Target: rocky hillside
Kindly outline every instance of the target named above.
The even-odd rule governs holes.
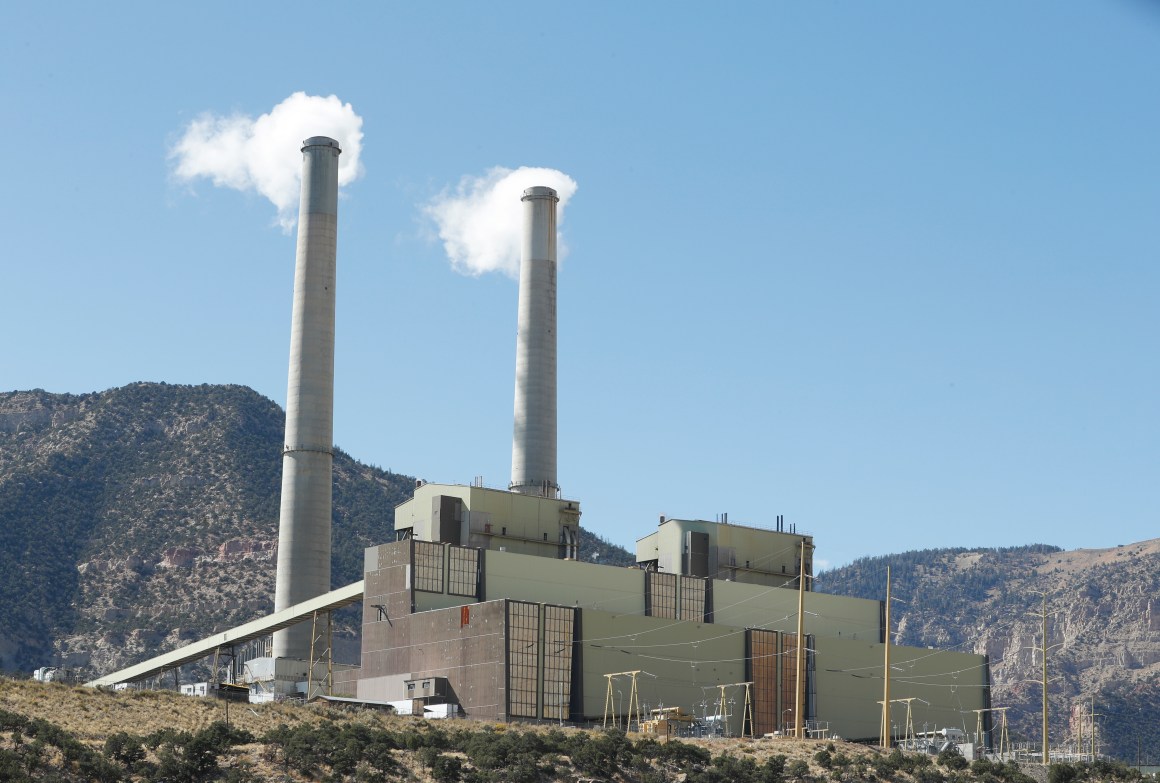
[[[1160,539],[1106,549],[1065,552],[1046,545],[1008,549],[942,549],[862,559],[846,567],[818,574],[817,590],[876,599],[885,598],[885,566],[891,565],[894,602],[892,622],[896,641],[905,644],[960,649],[990,656],[994,706],[1010,706],[1009,718],[1013,731],[1037,743],[1041,740],[1042,658],[1035,648],[1042,646],[1042,594],[1046,593],[1050,718],[1052,744],[1090,742],[1092,699],[1101,751],[1134,762],[1138,748],[1160,748]]]
[[[242,386],[181,386],[141,383],[99,393],[66,396],[39,391],[0,393],[0,671],[27,672],[40,665],[65,665],[90,673],[112,670],[270,612],[272,608],[285,413],[273,402]],[[337,450],[335,461],[332,574],[335,586],[361,579],[364,547],[393,540],[393,507],[409,497],[414,479],[366,466]],[[625,549],[586,535],[581,550],[602,562],[621,563],[632,561]],[[344,610],[335,644],[340,656],[353,660],[358,610]]]
[[[56,395],[38,391],[0,394],[0,669],[26,670],[49,663],[108,670],[272,610],[284,415],[277,405],[246,388],[233,386],[180,386],[141,383],[92,395]],[[362,548],[392,535],[393,507],[404,499],[414,480],[366,466],[339,451],[335,458],[333,571],[336,585],[361,578]]]

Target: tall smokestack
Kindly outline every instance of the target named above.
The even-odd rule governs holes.
[[[339,143],[331,138],[319,136],[304,140],[287,400],[275,600],[275,612],[330,591],[334,358],[338,172]],[[305,659],[310,656],[311,626],[305,623],[274,633],[273,656]]]
[[[524,494],[554,497],[558,494],[557,473],[557,275],[556,210],[559,199],[554,189],[540,186],[526,189],[522,198],[524,205],[524,228],[520,272],[511,490]]]

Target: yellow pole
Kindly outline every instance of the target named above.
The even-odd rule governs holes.
[[[607,729],[608,723],[608,718],[610,711],[614,711],[615,707],[612,690],[612,674],[605,674],[607,681],[607,686],[603,724],[603,728]]]
[[[1008,729],[1006,708],[1003,708],[1002,717],[1002,726],[1001,749],[1001,753],[1010,753],[1011,749]],[[1002,756],[1003,760],[1006,760],[1006,756]]]
[[[1047,626],[1046,593],[1042,595],[1042,632],[1043,636],[1042,649],[1043,656],[1042,669],[1042,699],[1043,721],[1042,762],[1045,766],[1050,764],[1049,751],[1048,693],[1047,660]]]
[[[744,724],[747,716],[749,727],[749,737],[754,739],[755,735],[753,709],[751,695],[751,687],[752,683],[745,683],[745,710],[743,714],[743,721],[742,736],[745,736]]]
[[[638,730],[641,717],[640,713],[637,683],[637,676],[638,672],[631,672],[631,682],[630,701],[628,709],[628,714],[626,718],[626,725],[625,729],[626,733],[631,730],[632,722],[632,717],[635,710],[637,720]]]
[[[799,571],[799,593],[798,597],[796,673],[797,680],[795,716],[795,736],[799,739],[804,738],[804,681],[805,677],[804,656],[804,602],[805,570],[805,542],[804,538],[801,542],[801,551]]]
[[[891,599],[891,577],[890,566],[887,566],[887,582],[885,616],[884,674],[884,693],[881,729],[881,741],[880,746],[884,749],[889,748],[890,732],[890,627]]]
[[[315,642],[317,638],[317,626],[318,612],[314,611],[312,619],[311,638],[309,653],[307,679],[306,701],[309,701],[312,695],[315,653]]]
[[[1094,706],[1094,694],[1091,698],[1090,720],[1091,728],[1091,759],[1094,763],[1096,755],[1095,719]]]

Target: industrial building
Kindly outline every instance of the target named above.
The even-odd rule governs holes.
[[[396,540],[366,549],[364,580],[332,590],[329,575],[338,142],[315,136],[304,143],[275,607],[274,614],[90,682],[108,686],[152,677],[208,655],[236,654],[243,644],[273,635],[271,656],[252,658],[239,668],[255,699],[321,695],[400,705],[413,714],[438,704],[437,714],[483,719],[548,721],[625,726],[695,725],[735,736],[782,732],[802,720],[816,736],[878,739],[885,693],[901,733],[913,734],[913,726],[966,727],[968,718],[989,707],[989,671],[985,656],[891,645],[889,665],[884,665],[888,615],[882,602],[819,594],[812,590],[814,540],[777,520],[774,529],[699,520],[665,519],[637,541],[635,567],[623,568],[583,561],[580,502],[562,497],[556,473],[556,192],[544,186],[524,190],[511,481],[507,489],[418,482],[412,498],[395,509]],[[356,666],[336,666],[330,658],[329,612],[362,601],[361,658]]]
[[[719,522],[668,520],[638,542],[636,569],[583,562],[569,542],[579,520],[579,503],[479,487],[425,484],[398,511],[401,540],[366,550],[361,664],[337,686],[361,700],[388,701],[408,698],[410,684],[427,677],[446,680],[442,699],[458,704],[463,715],[494,720],[537,720],[594,723],[637,721],[651,710],[674,706],[732,735],[774,733],[794,725],[797,688],[797,585],[802,549],[811,550],[812,537]],[[883,690],[884,604],[806,591],[805,719],[815,733],[870,740],[879,736]],[[892,645],[892,701],[918,700],[911,718],[931,726],[961,726],[988,703],[988,671],[984,656]],[[907,708],[897,705],[897,721],[903,725]],[[608,710],[609,675],[616,698]]]

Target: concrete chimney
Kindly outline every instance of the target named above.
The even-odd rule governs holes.
[[[331,590],[331,540],[333,413],[338,172],[339,143],[331,138],[318,136],[303,141],[303,161],[294,288],[275,598],[275,612]],[[274,633],[273,656],[306,659],[310,656],[311,625],[305,623]]]
[[[518,316],[511,490],[524,494],[556,497],[558,493],[557,474],[557,271],[556,212],[559,199],[555,190],[547,187],[534,187],[524,190],[524,228],[521,259]]]

